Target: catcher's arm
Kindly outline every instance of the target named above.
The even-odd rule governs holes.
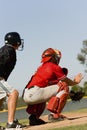
[[[67,77],[63,79],[62,80],[62,81],[67,83],[68,86],[73,86],[79,83],[80,83],[83,78],[83,77],[81,73],[77,74],[74,78],[74,80],[71,80],[71,79]]]

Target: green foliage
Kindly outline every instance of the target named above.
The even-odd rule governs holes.
[[[85,58],[82,54],[78,54],[77,60],[78,59],[79,60],[81,64],[85,64]]]
[[[17,108],[20,107],[26,106],[26,104],[22,98],[23,97],[19,97],[17,103]],[[2,105],[2,109],[0,109],[0,110],[7,109],[7,103],[6,99],[5,99]]]
[[[84,82],[84,83],[82,87],[78,85],[73,86],[71,89],[72,90],[75,92],[80,91],[85,92],[85,96],[87,96],[87,82]]]
[[[83,88],[86,96],[87,96],[87,82],[84,82],[84,84]]]
[[[26,104],[22,98],[23,97],[20,97],[18,98],[17,107],[26,106]]]
[[[79,91],[83,91],[83,88],[78,85],[76,85],[72,87],[71,90],[73,90],[75,92]]]
[[[80,53],[77,55],[77,59],[79,60],[81,64],[83,64],[85,68],[85,72],[87,73],[87,68],[86,70],[87,66],[87,40],[84,40],[83,42],[83,46]]]

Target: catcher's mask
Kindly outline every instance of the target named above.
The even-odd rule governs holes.
[[[49,61],[54,63],[59,64],[60,59],[62,54],[61,53],[60,51],[55,49],[50,48],[46,49],[42,54],[42,58],[41,61],[42,63],[49,62]]]

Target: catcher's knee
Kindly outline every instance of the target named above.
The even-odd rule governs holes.
[[[65,93],[59,97],[53,96],[49,101],[47,107],[48,110],[54,113],[60,113],[64,107],[66,103],[68,95],[69,94]]]
[[[62,81],[58,82],[59,89],[58,92],[62,91],[63,89],[67,94],[69,92],[69,88],[67,84],[64,82],[60,82]]]
[[[58,108],[60,99],[58,97],[54,96],[49,100],[49,101],[47,105],[47,109],[52,112],[55,113],[56,113],[56,112]]]

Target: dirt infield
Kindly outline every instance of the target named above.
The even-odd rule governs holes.
[[[82,112],[84,113],[80,112],[82,113],[78,112],[71,112],[67,113],[64,113],[65,117],[66,115],[68,119],[63,120],[65,121],[60,121],[53,123],[48,123],[43,125],[35,126],[30,126],[24,130],[37,130],[41,129],[42,130],[46,130],[54,128],[58,128],[68,126],[74,125],[85,124],[87,123],[87,113]],[[41,118],[46,121],[47,121],[47,116],[42,116]]]

